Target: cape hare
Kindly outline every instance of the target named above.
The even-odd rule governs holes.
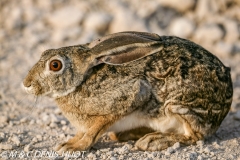
[[[110,131],[116,133],[110,137],[123,141],[131,139],[137,140],[136,145],[139,149],[152,151],[165,149],[177,142],[184,144],[191,144],[215,132],[218,128],[229,110],[231,105],[233,92],[230,72],[230,68],[224,66],[222,62],[215,56],[200,46],[190,41],[172,36],[158,36],[157,34],[138,32],[120,32],[122,33],[111,34],[87,44],[65,47],[57,49],[50,49],[43,52],[40,59],[29,72],[23,83],[27,92],[37,96],[46,95],[53,97],[64,114],[77,130],[75,137],[57,147],[58,152],[65,151],[88,150],[99,138],[104,133]]]

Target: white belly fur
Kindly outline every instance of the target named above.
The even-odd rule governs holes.
[[[177,134],[183,134],[187,135],[189,133],[188,132],[184,126],[184,124],[178,120],[173,116],[169,117],[165,116],[160,118],[149,118],[138,112],[134,112],[126,116],[119,120],[111,126],[108,130],[108,131],[113,132],[120,132],[125,131],[136,128],[141,127],[147,127],[151,128],[156,131],[161,131],[159,132],[166,133],[173,132]]]

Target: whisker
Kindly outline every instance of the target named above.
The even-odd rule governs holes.
[[[34,104],[32,108],[32,109],[36,107],[37,107],[38,97],[37,95],[35,98]]]
[[[24,97],[23,97],[19,100],[17,100],[16,105],[19,106],[17,105],[23,104],[24,99],[25,100],[28,95],[26,95],[28,94],[24,95]]]

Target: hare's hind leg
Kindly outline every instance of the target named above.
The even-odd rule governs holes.
[[[178,135],[171,133],[164,133],[166,134],[159,132],[153,132],[155,133],[151,133],[147,134],[143,137],[138,140],[135,145],[138,149],[143,150],[155,151],[159,151],[167,148],[173,145],[174,143],[179,142],[182,144],[189,145],[195,142],[195,141],[193,138],[184,136],[185,135]]]
[[[150,128],[146,127],[140,127],[136,128],[129,130],[121,132],[116,133],[114,132],[110,132],[108,135],[111,140],[123,142],[121,141],[136,140],[137,140],[145,135],[149,133],[153,132],[155,131]]]
[[[150,121],[151,126],[155,129],[155,132],[147,134],[141,138],[135,143],[136,147],[142,150],[147,150],[151,151],[162,150],[167,148],[173,145],[174,143],[179,142],[185,145],[189,145],[194,143],[200,139],[203,139],[203,135],[196,130],[192,131],[194,126],[189,124],[182,116],[182,114],[187,114],[185,113],[189,110],[180,105],[169,105],[165,107],[165,116],[157,119],[151,120]]]

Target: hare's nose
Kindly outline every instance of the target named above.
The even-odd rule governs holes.
[[[31,80],[26,78],[27,79],[24,79],[23,83],[24,87],[30,87],[31,85]]]

